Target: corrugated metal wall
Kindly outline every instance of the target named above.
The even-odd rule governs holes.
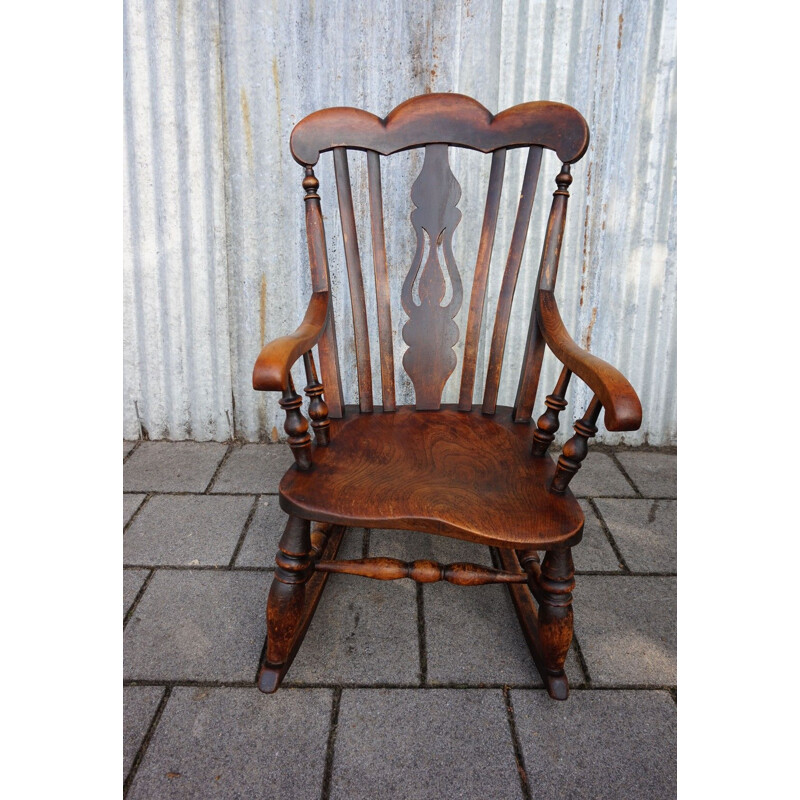
[[[430,91],[454,91],[472,96],[494,112],[534,98],[570,103],[584,113],[593,135],[590,151],[576,166],[557,292],[564,320],[575,339],[625,372],[643,399],[644,423],[639,433],[598,435],[605,442],[665,444],[676,442],[676,83],[675,0],[566,0],[440,3],[404,2],[209,0],[126,0],[125,13],[124,436],[178,439],[260,439],[282,435],[283,416],[274,397],[251,390],[251,367],[263,343],[293,330],[302,317],[310,290],[303,225],[302,172],[287,150],[291,128],[306,114],[326,106],[355,105],[383,116],[408,97]],[[398,292],[413,257],[410,187],[421,165],[420,153],[384,158],[385,209],[398,223],[387,227],[399,402],[411,402],[414,395],[401,367],[403,313]],[[545,221],[558,163],[546,156],[512,315],[499,402],[513,403]],[[351,320],[330,156],[323,156],[317,171],[326,221],[346,400],[356,401]],[[454,246],[468,300],[490,158],[470,151],[453,151],[451,165],[464,190]],[[489,303],[497,297],[523,164],[519,152],[509,156],[503,211],[492,263]],[[356,209],[366,207],[366,169],[363,154],[350,155]],[[359,230],[367,293],[372,291],[367,216]],[[557,375],[556,364],[546,361],[539,397],[551,389]],[[581,410],[589,394],[580,384],[570,392],[570,409]],[[445,402],[456,401],[460,366],[445,389]],[[479,360],[476,387],[481,385],[486,360]],[[463,333],[468,301],[456,320]]]

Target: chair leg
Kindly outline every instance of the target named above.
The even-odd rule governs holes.
[[[574,587],[574,566],[570,549],[547,551],[542,563],[539,581],[538,631],[544,657],[545,667],[550,678],[551,695],[561,699],[566,698],[568,691],[568,682],[563,668],[573,635],[572,591]]]
[[[313,570],[313,561],[316,556],[334,560],[345,529],[341,526],[325,526],[315,533],[316,538],[313,547],[309,521],[290,516],[279,544],[274,575],[268,598],[266,614],[267,636],[264,657],[259,670],[257,685],[262,692],[271,693],[278,689],[297,652],[312,618],[328,576]]]

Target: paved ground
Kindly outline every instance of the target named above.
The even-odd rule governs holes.
[[[276,545],[285,520],[274,492],[291,459],[287,445],[230,445],[215,443],[124,442],[124,775],[127,798],[546,798],[673,798],[676,792],[676,459],[672,454],[631,450],[592,452],[572,485],[588,516],[585,539],[576,549],[575,640],[566,665],[573,692],[565,704],[548,699],[527,651],[504,586],[466,588],[332,576],[302,647],[279,693],[265,697],[254,688],[255,672],[264,637],[264,610]],[[339,557],[378,554],[408,559],[471,560],[492,564],[486,547],[398,531],[349,531]]]

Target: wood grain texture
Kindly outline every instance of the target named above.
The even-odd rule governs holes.
[[[354,342],[357,366],[359,394],[359,407],[362,412],[371,412],[373,408],[371,362],[365,297],[353,203],[347,152],[343,149],[337,147],[334,151],[334,164],[343,240],[347,270],[354,329]]]
[[[289,386],[289,376],[292,365],[306,352],[312,349],[318,342],[324,330],[328,317],[329,295],[327,291],[320,291],[312,294],[305,316],[301,324],[293,333],[270,342],[261,351],[255,363],[252,380],[254,389],[264,391],[285,391]]]
[[[380,351],[382,397],[384,412],[394,411],[396,407],[395,392],[393,345],[393,337],[391,315],[391,298],[389,286],[384,227],[380,161],[379,154],[370,150],[367,154],[371,231],[377,307],[378,336]]]
[[[401,302],[409,318],[402,330],[403,339],[409,346],[403,357],[403,365],[414,386],[416,409],[433,410],[440,408],[443,387],[456,366],[457,358],[452,348],[458,342],[459,330],[454,319],[461,306],[463,295],[461,280],[452,251],[453,233],[462,216],[457,206],[462,191],[450,168],[447,145],[426,146],[423,166],[412,188],[411,196],[416,207],[410,217],[417,236],[417,247],[413,262],[402,288]],[[446,295],[445,268],[450,281],[451,294],[447,304],[441,304]],[[418,280],[419,303],[415,301],[413,287]],[[422,265],[426,246],[428,255]]]
[[[470,411],[472,406],[477,357],[480,344],[480,335],[486,297],[486,289],[502,190],[507,150],[501,149],[493,153],[484,217],[475,268],[465,338],[459,401],[459,410]]]
[[[418,560],[407,562],[393,558],[375,557],[366,559],[316,563],[315,570],[360,576],[380,580],[395,580],[407,578],[419,583],[431,583],[443,581],[462,586],[474,586],[495,583],[527,583],[527,576],[522,571],[512,572],[495,569],[472,563],[462,562],[443,565],[431,560]]]
[[[324,448],[313,447],[313,468],[307,473],[291,467],[279,485],[280,503],[285,512],[316,520],[357,527],[418,530],[503,547],[547,547],[577,543],[582,537],[584,515],[569,490],[560,496],[547,490],[556,468],[550,457],[530,457],[530,429],[513,423],[510,408],[499,407],[495,416],[483,416],[478,408],[471,412],[459,412],[454,404],[437,411],[423,412],[401,406],[394,414],[352,415],[331,422],[331,444]]]
[[[321,209],[320,197],[318,193],[319,183],[311,168],[307,166],[302,184],[306,193],[304,197],[306,230],[312,286],[314,292],[322,291],[329,292],[330,280],[324,224]],[[320,365],[323,381],[326,386],[326,396],[330,417],[341,417],[344,405],[336,333],[332,304],[329,304],[324,328],[318,343]]]
[[[569,195],[568,188],[572,181],[569,165],[562,165],[562,169],[556,178],[557,188],[554,194],[548,219],[532,307],[519,381],[514,406],[514,417],[516,422],[528,422],[531,418],[540,376],[545,347],[545,341],[539,326],[539,315],[538,292],[543,283],[554,286],[559,262],[566,218],[567,202]]]
[[[487,152],[502,148],[534,145],[555,150],[562,161],[571,163],[581,158],[588,146],[589,136],[588,125],[579,112],[567,105],[546,101],[529,102],[512,107],[494,116],[483,106],[472,98],[452,93],[432,93],[413,98],[396,107],[385,119],[356,108],[342,107],[325,109],[309,115],[296,125],[291,136],[291,151],[295,160],[304,165],[314,165],[322,152],[338,147],[373,150],[384,155],[433,143],[447,143]]]
[[[634,389],[623,375],[609,364],[579,347],[571,338],[564,325],[552,292],[539,290],[539,325],[547,344],[559,360],[586,383],[598,397],[605,411],[604,422],[609,431],[622,431],[637,430],[640,426],[642,413],[640,401]]]
[[[499,295],[492,338],[483,399],[483,413],[492,414],[495,410],[512,303],[524,249],[537,186],[542,156],[542,148],[530,148],[526,165],[510,247]]]

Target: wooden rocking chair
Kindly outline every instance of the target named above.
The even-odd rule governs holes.
[[[263,347],[253,370],[254,389],[281,392],[289,443],[296,461],[280,482],[279,503],[290,516],[281,540],[267,606],[267,640],[258,678],[259,689],[270,694],[279,687],[305,634],[330,572],[388,580],[407,578],[424,583],[443,580],[463,586],[497,583],[507,584],[534,661],[552,698],[566,699],[569,687],[563,667],[572,636],[573,547],[582,539],[584,516],[568,485],[584,460],[602,408],[608,431],[635,431],[641,423],[641,404],[631,385],[617,370],[579,347],[565,330],[554,295],[571,176],[569,167],[586,153],[589,136],[587,123],[574,108],[554,102],[532,102],[515,106],[495,116],[476,101],[457,94],[427,94],[401,104],[384,119],[354,108],[331,108],[311,114],[294,127],[290,142],[294,159],[304,167],[305,213],[313,293],[303,322],[295,332]],[[396,406],[390,299],[382,206],[380,157],[421,146],[425,160],[411,192],[417,249],[400,298],[408,318],[401,333],[409,348],[401,361],[414,387],[415,406]],[[544,148],[555,151],[561,163],[545,237],[520,379],[513,409],[496,404],[509,318]],[[448,162],[450,145],[493,154],[468,316],[458,405],[441,405],[442,390],[458,361],[453,349],[460,335],[454,319],[462,303],[462,284],[451,248],[461,190]],[[321,153],[332,149],[354,325],[359,406],[344,408],[319,186],[313,170]],[[496,548],[502,570],[469,563],[441,564],[425,559],[408,563],[390,558],[334,560],[346,526],[409,529],[476,542]],[[472,404],[485,294],[508,148],[528,147],[523,185],[497,306],[482,404]],[[348,164],[347,149],[366,151],[381,371],[382,406],[374,405],[366,306]],[[547,453],[566,405],[565,392],[574,373],[595,393],[556,464]],[[564,366],[536,426],[531,420],[545,344]],[[289,372],[302,355],[314,443]],[[311,350],[317,345],[322,376],[317,373]],[[445,268],[453,291],[445,306]]]

